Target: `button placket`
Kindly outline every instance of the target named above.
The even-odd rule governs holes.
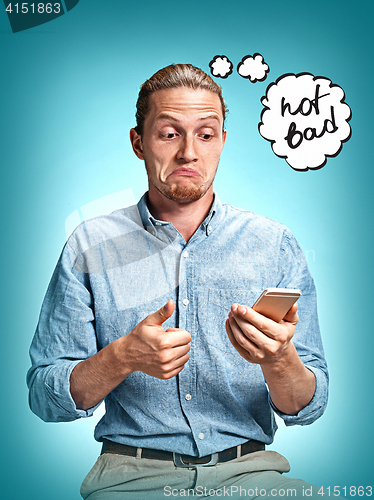
[[[190,253],[184,249],[181,253],[179,268],[180,276],[183,276],[183,280],[180,281],[179,294],[179,327],[188,330],[188,317],[190,313],[189,308],[190,301],[187,297],[188,293],[187,283],[188,279],[188,269]],[[193,366],[193,352],[190,351],[190,358],[183,371],[179,375],[179,388],[180,400],[188,420],[190,421],[190,412],[193,412],[194,402],[194,394],[191,390],[193,387],[193,382],[194,376],[190,369],[192,363]]]

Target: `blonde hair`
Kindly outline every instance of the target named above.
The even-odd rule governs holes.
[[[158,90],[168,89],[182,87],[190,88],[195,90],[200,89],[208,90],[218,95],[222,106],[222,111],[224,122],[228,111],[222,95],[222,89],[213,79],[202,70],[190,64],[172,64],[156,72],[153,76],[143,83],[140,89],[136,106],[136,125],[135,129],[139,136],[143,134],[144,121],[149,110],[149,99],[150,95]]]

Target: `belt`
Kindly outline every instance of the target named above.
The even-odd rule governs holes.
[[[137,458],[142,458],[173,461],[177,467],[188,467],[197,465],[206,466],[211,466],[221,462],[226,462],[244,455],[258,451],[265,451],[265,444],[259,441],[254,440],[250,440],[241,445],[230,448],[223,451],[202,457],[197,457],[161,450],[143,448],[139,448],[114,442],[103,438],[103,442],[101,454],[110,453],[131,456]]]

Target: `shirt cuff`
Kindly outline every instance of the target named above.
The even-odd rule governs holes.
[[[30,394],[30,405],[32,410],[41,418],[45,421],[52,422],[65,422],[92,416],[95,410],[101,402],[89,409],[85,410],[78,409],[70,393],[70,375],[75,366],[83,360],[73,361],[59,363],[40,370],[34,381],[33,390]],[[45,369],[47,373],[43,373]],[[44,387],[44,391],[40,390]]]
[[[320,369],[312,366],[305,366],[314,373],[316,380],[316,387],[314,395],[311,401],[301,410],[295,415],[289,415],[282,412],[276,408],[269,395],[269,401],[271,406],[275,413],[283,419],[286,426],[299,425],[309,425],[319,418],[324,412],[327,404],[328,394],[328,381],[326,373]]]

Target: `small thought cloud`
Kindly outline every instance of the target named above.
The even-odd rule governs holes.
[[[217,55],[210,61],[209,65],[211,73],[214,77],[227,78],[233,71],[233,65],[231,61],[227,57],[223,55],[221,56]]]
[[[248,55],[242,58],[242,61],[238,64],[237,68],[238,74],[244,78],[249,79],[253,83],[259,82],[266,80],[267,74],[270,70],[268,65],[264,61],[264,57],[260,54],[257,53],[252,56]]]

